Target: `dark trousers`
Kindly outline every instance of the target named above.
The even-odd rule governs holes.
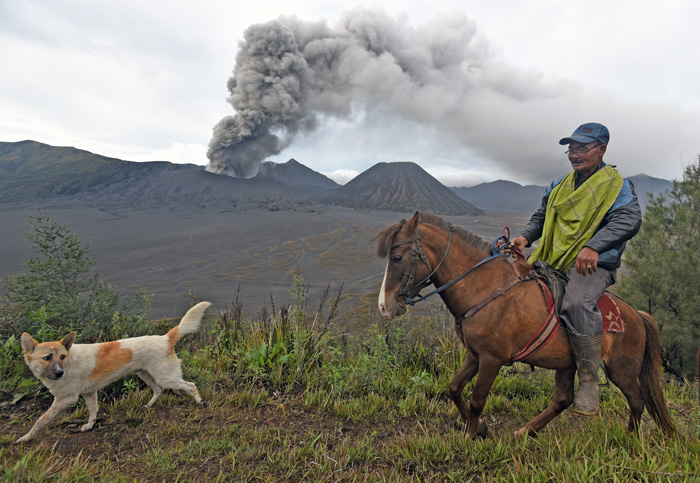
[[[592,337],[600,335],[602,330],[602,315],[597,306],[598,300],[606,289],[615,282],[616,270],[611,271],[598,267],[597,272],[585,276],[577,274],[575,266],[568,271],[569,282],[567,283],[560,313],[562,323],[570,335],[582,337]]]

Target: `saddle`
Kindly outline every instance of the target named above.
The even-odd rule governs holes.
[[[567,275],[555,269],[545,262],[539,261],[535,261],[532,265],[535,277],[543,283],[549,290],[554,301],[555,313],[558,319],[565,291],[565,287],[569,280]]]
[[[550,292],[554,303],[554,312],[558,321],[566,284],[568,283],[568,277],[564,274],[545,263],[537,260],[532,266],[535,273],[535,277],[543,283]],[[603,317],[603,327],[602,332],[624,332],[624,323],[617,305],[610,293],[606,291],[598,301],[598,307]]]
[[[530,277],[536,279],[542,290],[546,303],[548,315],[544,323],[539,331],[524,348],[514,355],[510,360],[511,362],[522,361],[547,344],[554,336],[558,330],[562,326],[559,315],[568,277],[550,266],[544,262],[536,261],[532,266]],[[618,307],[610,293],[605,292],[598,301],[598,307],[603,317],[603,325],[602,332],[624,332],[624,324]]]

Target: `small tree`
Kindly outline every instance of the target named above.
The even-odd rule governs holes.
[[[7,284],[9,291],[8,298],[19,321],[17,325],[18,330],[34,332],[38,330],[53,332],[57,335],[70,330],[80,330],[84,338],[95,339],[108,326],[113,323],[120,297],[119,293],[92,271],[96,261],[90,254],[90,246],[82,244],[78,235],[71,232],[67,225],[57,223],[54,218],[37,209],[37,213],[28,217],[29,238],[36,256],[27,261],[30,271],[8,277]]]
[[[660,326],[664,348],[664,362],[668,370],[679,375],[687,375],[695,371],[695,360],[700,337],[700,239],[700,155],[698,165],[690,165],[685,169],[683,181],[675,181],[667,194],[651,197],[639,234],[630,241],[624,264],[629,268],[629,274],[622,276],[618,290],[620,294],[631,301],[635,306],[652,314]]]

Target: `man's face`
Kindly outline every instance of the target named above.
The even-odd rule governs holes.
[[[601,163],[603,155],[606,149],[606,145],[601,145],[596,142],[587,143],[571,142],[569,146],[568,156],[572,166],[573,170],[587,178],[596,170]]]

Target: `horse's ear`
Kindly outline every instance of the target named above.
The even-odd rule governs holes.
[[[416,211],[413,216],[408,222],[409,225],[415,230],[420,222],[420,211]]]

